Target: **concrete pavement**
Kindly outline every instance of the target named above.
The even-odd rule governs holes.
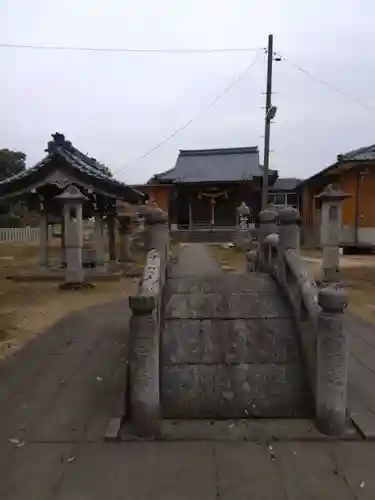
[[[18,449],[11,459],[1,470],[0,498],[7,500],[121,500],[186,500],[299,500],[304,497],[313,500],[373,500],[375,489],[373,466],[375,459],[375,443],[353,442],[340,443],[296,442],[277,442],[272,444],[272,449],[265,443],[209,443],[205,442],[177,443],[84,443],[29,443]]]

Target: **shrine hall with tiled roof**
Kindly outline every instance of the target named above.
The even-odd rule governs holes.
[[[0,183],[0,199],[17,197],[41,186],[48,183],[56,172],[63,173],[74,182],[81,183],[93,191],[101,195],[117,199],[124,200],[130,203],[138,203],[145,200],[146,196],[142,193],[120,181],[113,178],[107,173],[107,168],[95,159],[88,156],[76,148],[70,141],[66,140],[64,135],[60,133],[56,133],[52,135],[53,140],[49,142],[46,150],[47,154],[41,161],[31,168],[26,169],[22,172],[5,180]]]

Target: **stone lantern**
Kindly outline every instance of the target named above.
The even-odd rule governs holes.
[[[84,280],[84,276],[82,258],[83,234],[83,221],[82,210],[83,204],[87,199],[75,185],[69,185],[64,192],[56,197],[63,205],[64,230],[66,265],[66,269],[65,284],[71,286],[81,285]]]
[[[315,197],[321,200],[322,204],[321,215],[321,225],[320,240],[323,251],[323,280],[327,282],[333,282],[338,280],[339,276],[339,254],[340,237],[342,221],[342,201],[352,196],[342,191],[338,185],[330,184],[324,188],[322,193]]]
[[[249,208],[246,204],[245,202],[241,202],[241,203],[237,208],[236,210],[239,216],[238,225],[239,229],[247,229],[248,227],[248,217],[250,213],[250,209]]]
[[[235,245],[239,248],[245,251],[249,249],[251,245],[251,236],[248,225],[248,217],[251,211],[244,201],[236,209],[238,216],[238,220],[235,239]]]

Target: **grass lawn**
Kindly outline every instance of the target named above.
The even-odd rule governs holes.
[[[100,282],[92,289],[69,291],[60,291],[58,282],[26,282],[22,283],[4,279],[7,275],[12,274],[16,270],[18,274],[32,271],[37,265],[39,248],[37,243],[0,243],[0,358],[5,357],[13,353],[33,337],[39,334],[67,314],[73,311],[129,296],[136,291],[138,280],[133,278],[124,277],[117,281],[111,282]],[[59,242],[57,239],[51,247],[51,260],[57,259],[59,251]]]

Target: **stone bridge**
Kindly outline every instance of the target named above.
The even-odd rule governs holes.
[[[171,256],[166,217],[157,208],[146,217],[147,231],[146,245],[148,250],[146,267],[137,295],[130,298],[131,310],[127,407],[133,430],[139,436],[157,437],[160,433],[162,419],[218,419],[287,418],[312,418],[321,432],[338,436],[345,432],[347,420],[346,390],[347,380],[347,342],[343,327],[343,313],[347,303],[345,290],[336,278],[338,252],[337,229],[339,223],[340,195],[330,191],[323,200],[323,219],[329,252],[325,254],[325,282],[318,288],[299,253],[299,214],[297,210],[285,208],[277,213],[271,208],[261,212],[257,241],[247,253],[248,274],[224,274],[208,255],[204,245],[183,246],[175,256]]]

